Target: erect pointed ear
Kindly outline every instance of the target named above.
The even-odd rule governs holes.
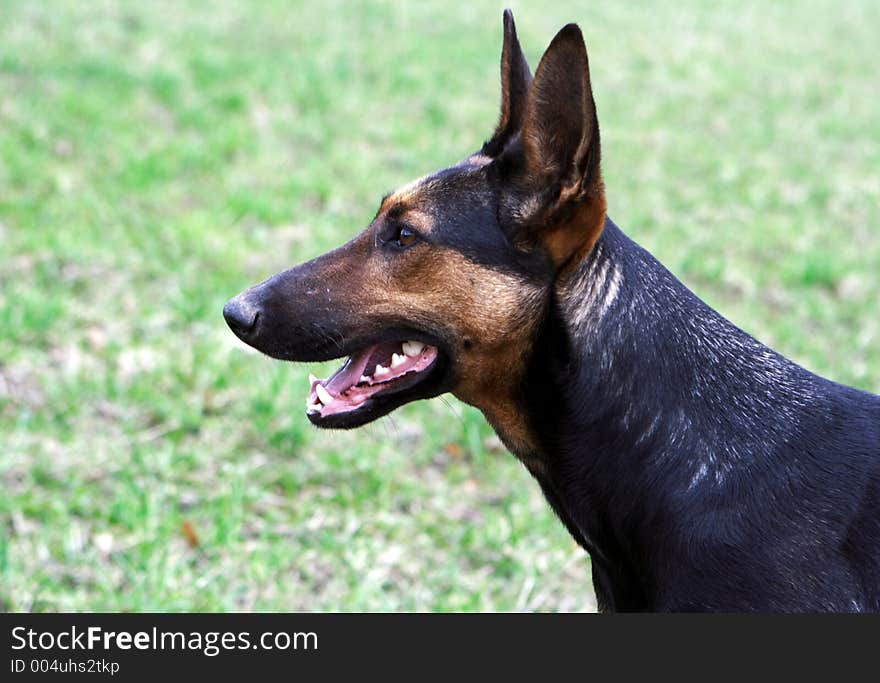
[[[505,9],[503,15],[503,42],[501,58],[501,106],[499,120],[492,138],[484,144],[481,153],[491,157],[497,156],[511,139],[520,129],[525,111],[527,95],[532,79],[531,72],[518,40],[513,15],[510,9]]]
[[[527,98],[521,135],[520,149],[510,170],[515,190],[506,202],[517,224],[514,237],[518,244],[541,244],[556,266],[562,266],[574,256],[585,254],[598,238],[604,224],[606,203],[600,173],[600,143],[598,121],[591,88],[587,54],[581,32],[576,24],[569,24],[559,31],[541,59]]]

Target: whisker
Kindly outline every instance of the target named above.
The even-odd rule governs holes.
[[[387,421],[393,429],[395,433],[394,435],[390,435],[391,438],[397,441],[401,440],[401,435],[399,427],[394,418],[390,415],[387,416]]]
[[[441,395],[442,396],[437,397],[447,406],[454,416],[460,423],[462,427],[466,427],[462,414],[447,400],[445,396]]]

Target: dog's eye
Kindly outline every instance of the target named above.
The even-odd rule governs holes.
[[[417,239],[417,234],[410,228],[403,226],[399,228],[391,239],[395,246],[402,248],[409,246]]]

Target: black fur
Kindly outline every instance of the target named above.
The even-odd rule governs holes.
[[[572,315],[557,297],[551,302],[523,391],[549,469],[538,477],[552,507],[592,557],[595,587],[601,608],[616,610],[661,610],[880,611],[880,398],[818,377],[757,342],[698,299],[649,254],[632,242],[608,219],[600,240],[578,274],[585,277],[606,262],[621,273],[618,295],[603,316],[574,334],[566,322]]]

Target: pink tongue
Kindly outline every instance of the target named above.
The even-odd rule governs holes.
[[[335,398],[344,391],[358,383],[365,370],[368,361],[375,347],[370,347],[350,357],[346,362],[324,385],[325,389]]]

